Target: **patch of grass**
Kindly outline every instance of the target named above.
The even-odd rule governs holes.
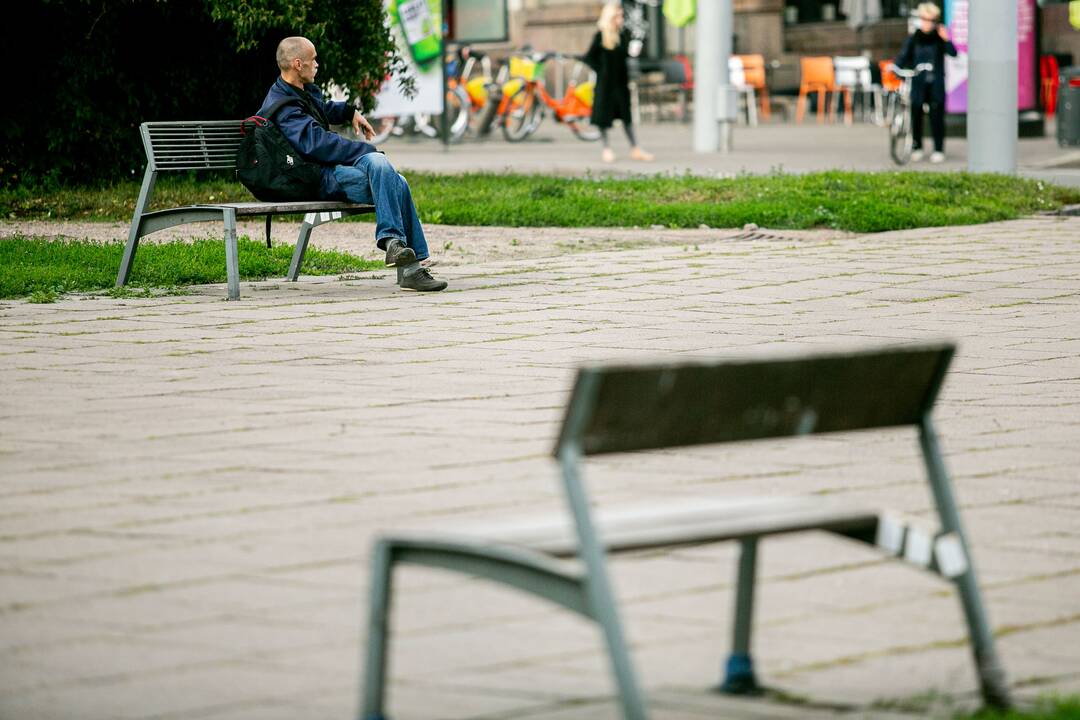
[[[164,294],[184,294],[183,286],[226,282],[224,243],[217,238],[141,245],[136,256],[129,284],[126,288],[113,288],[124,249],[123,242],[99,243],[83,240],[53,240],[37,237],[12,236],[0,239],[0,299],[29,297],[31,302],[54,302],[62,293],[107,290],[112,297],[152,297]],[[253,280],[285,276],[291,259],[292,248],[283,244],[268,250],[263,244],[244,237],[238,241],[240,279]],[[381,264],[338,252],[308,248],[303,268],[305,274],[336,275],[381,268]]]
[[[1080,720],[1080,696],[1052,696],[1039,699],[1034,706],[1006,711],[984,709],[972,714],[965,714],[955,715],[956,720]]]
[[[864,233],[922,227],[973,224],[1009,219],[1080,202],[1080,189],[1061,187],[1033,180],[993,174],[900,172],[867,173],[833,171],[800,175],[776,173],[723,179],[662,175],[627,178],[573,178],[497,173],[452,174],[408,173],[422,221],[455,225],[555,227],[638,227],[696,228],[703,224],[715,228],[740,227],[748,223],[782,230],[825,227]],[[101,189],[71,188],[45,193],[16,188],[0,191],[0,216],[15,219],[130,221],[139,185],[130,181]],[[252,199],[242,186],[230,180],[164,177],[156,185],[153,207]],[[371,215],[350,217],[349,221],[370,222]]]
[[[409,176],[422,218],[431,210],[437,210],[444,224],[583,227],[590,226],[661,226],[671,228],[740,227],[749,222],[772,228],[803,228],[826,227],[859,232],[873,232],[920,227],[968,224],[1004,220],[1080,201],[1080,191],[1013,177],[986,175],[903,172],[869,173],[829,172],[804,175],[743,176],[731,179],[714,179],[688,176],[621,179],[554,178],[514,175],[478,174],[455,177],[419,174]]]
[[[58,300],[59,295],[55,290],[47,288],[40,288],[31,292],[28,298],[28,302],[35,304],[45,304],[54,303]]]

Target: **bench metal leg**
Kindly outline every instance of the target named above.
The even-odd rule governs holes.
[[[226,262],[228,293],[228,299],[233,300],[239,299],[240,295],[236,225],[235,209],[225,209],[224,214]]]
[[[601,626],[607,646],[610,662],[619,690],[619,697],[624,720],[646,720],[647,714],[644,699],[636,679],[636,675],[623,634],[615,602],[615,595],[610,582],[605,560],[605,552],[589,516],[587,500],[579,474],[577,448],[561,450],[559,457],[569,504],[575,520],[581,545],[579,555],[586,569],[585,589],[591,617]],[[567,423],[579,422],[577,418]]]
[[[624,720],[647,720],[647,714],[642,694],[638,686],[635,673],[616,612],[613,598],[609,596],[601,606],[593,608],[597,622],[601,625],[606,642],[612,668],[619,690],[619,697]]]
[[[497,546],[475,540],[423,538],[419,539],[384,538],[377,541],[373,550],[368,622],[368,640],[359,715],[360,720],[382,720],[386,711],[385,687],[389,634],[393,566],[400,564],[439,568],[494,581],[546,599],[589,618],[593,618],[586,594],[586,584],[581,572],[549,557],[508,546]]]
[[[757,682],[750,652],[758,538],[748,538],[741,541],[741,548],[738,571],[735,604],[732,651],[727,661],[724,681],[720,688],[722,692],[733,694],[757,694],[762,691]]]
[[[156,173],[148,167],[145,173],[135,208],[127,242],[116,280],[116,286],[121,287],[127,284],[130,277],[134,257],[137,250],[139,240],[142,234],[142,217],[146,209],[156,181]]]
[[[288,274],[287,279],[294,282],[297,280],[307,247],[312,229],[317,223],[318,214],[310,213],[305,216],[298,236]]]
[[[968,627],[976,668],[980,681],[982,697],[987,704],[999,708],[1011,708],[1011,700],[1003,667],[996,653],[992,631],[982,602],[970,550],[961,526],[958,512],[931,419],[927,414],[919,426],[919,438],[943,533],[955,533],[960,539],[967,561],[967,570],[954,579],[961,601]]]
[[[137,249],[140,236],[139,220],[135,220],[129,232],[129,237],[123,255],[121,264],[117,274],[116,287],[121,287],[127,284],[130,277],[133,261]]]
[[[373,555],[369,607],[367,647],[361,703],[360,720],[383,720],[385,693],[386,649],[388,642],[388,626],[389,606],[392,578],[392,551],[387,543],[377,542]]]
[[[312,228],[340,219],[344,216],[354,214],[337,211],[330,212],[308,213],[304,218],[298,237],[288,275],[288,280],[293,281],[297,280],[309,240]]]

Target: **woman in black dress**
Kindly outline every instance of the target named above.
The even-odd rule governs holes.
[[[599,29],[583,59],[597,74],[591,121],[601,131],[603,143],[602,160],[608,163],[614,162],[615,155],[609,144],[608,133],[615,119],[621,120],[631,147],[630,157],[635,160],[650,161],[654,157],[637,146],[632,124],[627,59],[631,54],[632,49],[640,51],[640,43],[631,40],[629,33],[623,29],[624,17],[621,3],[610,2],[604,6],[597,24]]]
[[[910,160],[919,161],[925,156],[922,147],[923,125],[923,103],[928,104],[935,151],[930,156],[930,161],[936,163],[944,161],[944,135],[945,94],[944,55],[957,56],[957,50],[949,38],[948,29],[940,23],[941,11],[932,1],[918,4],[919,28],[906,39],[900,53],[894,61],[897,66],[909,69],[923,63],[933,64],[933,70],[918,74],[912,80],[911,111],[913,150]]]

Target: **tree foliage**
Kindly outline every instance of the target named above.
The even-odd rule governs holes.
[[[305,35],[316,45],[320,60],[319,82],[343,87],[360,107],[368,107],[383,78],[405,66],[386,27],[382,0],[121,0],[32,0],[21,5],[24,20],[13,36],[21,95],[7,98],[6,121],[0,125],[5,151],[0,158],[0,186],[25,184],[82,185],[140,175],[146,163],[137,127],[143,121],[242,118],[255,113],[276,76],[275,49],[282,37]]]

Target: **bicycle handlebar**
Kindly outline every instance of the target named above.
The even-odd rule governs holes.
[[[913,69],[909,69],[901,68],[894,64],[889,65],[888,69],[899,77],[906,78],[912,78],[921,73],[934,70],[934,65],[930,63],[920,63]]]
[[[535,62],[546,62],[553,59],[558,60],[564,60],[571,59],[577,61],[583,61],[584,56],[577,54],[568,54],[557,51],[534,51],[528,48],[524,48],[513,54],[523,57],[525,57]]]

